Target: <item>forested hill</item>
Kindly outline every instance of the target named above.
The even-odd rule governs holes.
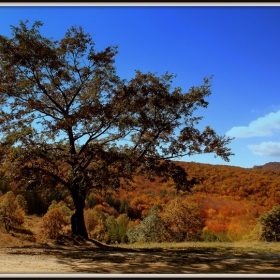
[[[267,163],[263,165],[258,166],[254,166],[253,169],[259,169],[274,170],[279,170],[280,172],[280,162],[270,162],[268,163]]]
[[[251,168],[244,168],[233,166],[204,164],[192,162],[175,162],[186,170],[189,179],[195,178],[198,183],[194,185],[190,194],[187,194],[188,199],[197,201],[205,210],[212,208],[224,203],[223,208],[237,208],[241,209],[241,203],[245,208],[248,207],[257,212],[256,217],[263,212],[272,208],[273,204],[280,203],[280,171],[274,170]],[[158,180],[151,182],[141,177],[136,177],[132,187],[121,189],[115,197],[126,198],[130,208],[139,213],[139,216],[147,214],[148,210],[155,204],[165,205],[175,197],[175,190],[171,181],[163,183]]]
[[[188,179],[195,178],[198,182],[192,187],[192,192],[184,195],[187,202],[195,202],[205,219],[206,226],[203,230],[205,234],[213,234],[221,240],[240,240],[245,237],[256,224],[257,219],[263,213],[270,210],[274,204],[280,204],[280,170],[276,170],[253,168],[244,168],[233,166],[204,164],[192,162],[175,162],[185,169],[188,174]],[[172,182],[161,183],[160,179],[152,182],[138,176],[134,181],[132,188],[122,189],[114,199],[121,197],[127,201],[130,217],[135,218],[144,217],[154,205],[160,205],[164,209],[176,198],[176,194]]]
[[[256,224],[261,214],[271,209],[276,203],[280,204],[280,171],[276,167],[277,163],[267,164],[262,167],[244,168],[233,166],[204,164],[192,162],[175,162],[186,170],[189,180],[195,178],[196,182],[190,193],[179,192],[178,194],[172,180],[163,183],[160,177],[154,181],[150,181],[140,176],[135,177],[132,185],[124,185],[116,191],[111,190],[94,190],[90,192],[86,200],[85,218],[88,224],[90,218],[95,219],[93,224],[97,226],[90,231],[91,237],[103,242],[109,233],[105,233],[107,219],[118,221],[126,217],[128,223],[126,229],[136,226],[146,217],[154,206],[158,206],[161,210],[160,215],[174,219],[173,211],[184,214],[195,203],[197,210],[204,219],[203,232],[204,239],[227,241],[243,240],[249,234]],[[25,197],[28,214],[45,214],[52,206],[54,201],[58,202],[56,207],[71,207],[71,199],[68,193],[60,186],[50,189],[42,189],[39,185],[22,193],[13,183],[10,186],[0,181],[0,193],[4,194],[11,189],[16,195],[21,194]],[[182,202],[178,203],[182,198]]]
[[[197,178],[200,183],[194,186],[193,193],[197,193],[218,196],[229,197],[235,200],[244,200],[253,202],[261,206],[270,207],[276,203],[280,203],[280,163],[268,163],[261,167],[243,168],[234,166],[202,164],[191,162],[178,162],[187,172],[190,178],[192,177]]]
[[[187,196],[198,197],[210,197],[221,198],[233,201],[242,201],[245,203],[251,203],[258,207],[265,209],[269,209],[276,203],[280,203],[280,163],[267,163],[261,167],[243,168],[234,166],[205,164],[192,162],[179,162],[175,162],[186,170],[189,179],[195,178],[197,182],[193,187],[191,193]],[[131,187],[125,185],[116,193],[112,193],[109,195],[121,201],[124,197],[130,206],[139,212],[139,217],[147,213],[150,207],[156,204],[164,205],[174,198],[176,191],[172,182],[170,181],[162,183],[160,178],[152,182],[140,176],[134,178],[134,182]],[[24,195],[28,202],[28,208],[30,213],[43,214],[48,208],[53,199],[59,201],[65,197],[66,192],[59,187],[55,189],[43,189],[39,186],[27,192],[21,192],[12,185],[9,187],[5,184],[0,182],[0,193],[5,194],[9,189],[13,190],[15,194],[20,193]],[[102,203],[105,195],[94,190],[90,195],[95,197],[96,202]]]

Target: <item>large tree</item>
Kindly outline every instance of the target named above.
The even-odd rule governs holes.
[[[60,185],[68,190],[74,201],[75,213],[72,218],[72,233],[88,238],[83,213],[86,195],[92,188],[118,187],[122,178],[129,182],[136,173],[151,178],[156,175],[171,177],[178,188],[188,189],[191,182],[187,180],[187,174],[171,160],[186,155],[205,153],[213,153],[227,161],[232,154],[226,146],[231,139],[224,136],[218,136],[215,131],[208,126],[202,132],[195,127],[202,118],[192,114],[200,107],[207,108],[208,102],[204,99],[211,94],[211,79],[205,78],[201,86],[191,88],[188,92],[183,93],[180,87],[172,87],[173,74],[166,73],[160,76],[156,74],[137,71],[134,78],[128,81],[120,79],[117,75],[113,60],[117,52],[117,46],[110,46],[101,51],[96,51],[94,43],[90,35],[84,32],[81,27],[71,27],[60,41],[43,37],[39,30],[42,25],[39,21],[28,27],[28,21],[20,22],[19,27],[11,26],[12,37],[0,36],[0,147],[1,163],[7,179],[16,180],[18,184],[39,184],[43,187]]]

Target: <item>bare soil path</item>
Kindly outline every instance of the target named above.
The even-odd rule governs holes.
[[[70,274],[80,273],[87,274],[182,274],[280,274],[280,253],[233,253],[224,251],[220,252],[212,248],[205,250],[205,248],[181,249],[157,249],[119,250],[108,250],[100,248],[93,246],[30,246],[6,248],[0,248],[0,274],[61,274],[65,273]]]

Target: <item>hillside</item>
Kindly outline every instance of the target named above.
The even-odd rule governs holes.
[[[280,203],[280,192],[279,185],[280,171],[276,170],[251,168],[243,168],[234,166],[205,164],[190,162],[176,162],[186,170],[189,179],[196,178],[198,182],[192,189],[191,193],[185,195],[186,200],[196,202],[206,221],[205,232],[213,234],[221,240],[239,240],[246,236],[256,224],[256,218],[266,211],[270,210],[275,203]],[[133,188],[120,190],[119,195],[127,200],[130,210],[134,213],[135,217],[144,217],[154,205],[159,205],[163,208],[176,197],[175,189],[172,182],[160,183],[160,179],[153,182],[140,178],[135,178],[135,182]]]
[[[265,168],[261,169],[255,168],[243,168],[234,166],[205,164],[192,162],[176,162],[185,169],[188,175],[188,179],[194,178],[199,182],[193,186],[193,187],[190,195],[225,198],[236,201],[241,201],[254,203],[255,205],[267,208],[271,208],[273,204],[280,203],[280,191],[279,186],[280,170],[271,169]],[[135,178],[135,182],[132,189],[123,190],[119,193],[123,196],[127,196],[130,201],[132,198],[144,196],[144,194],[150,197],[160,196],[162,198],[166,197],[166,200],[171,199],[171,197],[175,195],[175,191],[171,182],[161,183],[160,179],[153,182],[140,178]]]
[[[269,163],[265,165],[261,169],[257,168],[245,168],[223,165],[215,165],[194,163],[180,162],[179,164],[184,167],[190,178],[193,177],[197,178],[200,182],[200,184],[195,185],[193,189],[193,193],[198,193],[206,195],[211,195],[223,197],[228,197],[235,200],[242,200],[256,203],[257,205],[270,208],[274,203],[280,203],[280,191],[279,186],[280,170],[276,170],[277,163]]]
[[[271,162],[267,163],[263,165],[258,166],[254,166],[253,169],[271,170],[275,170],[280,171],[280,162]]]
[[[230,241],[241,240],[252,230],[261,214],[271,209],[273,205],[280,202],[280,191],[279,186],[280,170],[276,169],[277,163],[269,163],[260,168],[244,168],[233,166],[204,164],[192,162],[176,162],[186,170],[189,179],[195,178],[196,182],[190,193],[182,192],[177,193],[174,184],[171,180],[163,183],[159,177],[154,181],[150,181],[140,176],[134,178],[134,182],[130,185],[124,185],[116,191],[108,190],[94,190],[88,195],[85,211],[85,215],[94,225],[91,237],[103,242],[106,237],[106,217],[110,216],[113,222],[120,219],[121,214],[125,214],[130,221],[127,227],[132,227],[138,224],[146,217],[153,206],[157,205],[163,214],[166,208],[180,196],[189,203],[194,202],[205,221],[203,232],[206,240],[215,240]],[[53,190],[33,189],[28,192],[22,193],[27,201],[28,214],[44,215],[53,200],[62,201],[61,207],[70,215],[72,210],[71,205],[71,199],[65,190],[57,187]],[[0,191],[4,194],[10,188],[4,184],[0,185]],[[17,189],[12,189],[17,195]],[[30,225],[26,224],[27,230]],[[68,205],[71,209],[67,210]]]

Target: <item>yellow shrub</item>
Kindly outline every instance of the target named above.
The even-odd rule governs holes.
[[[52,239],[57,239],[58,236],[63,233],[63,228],[68,224],[62,214],[57,208],[53,208],[46,213],[43,218],[41,228],[42,232],[41,232],[43,236]]]

